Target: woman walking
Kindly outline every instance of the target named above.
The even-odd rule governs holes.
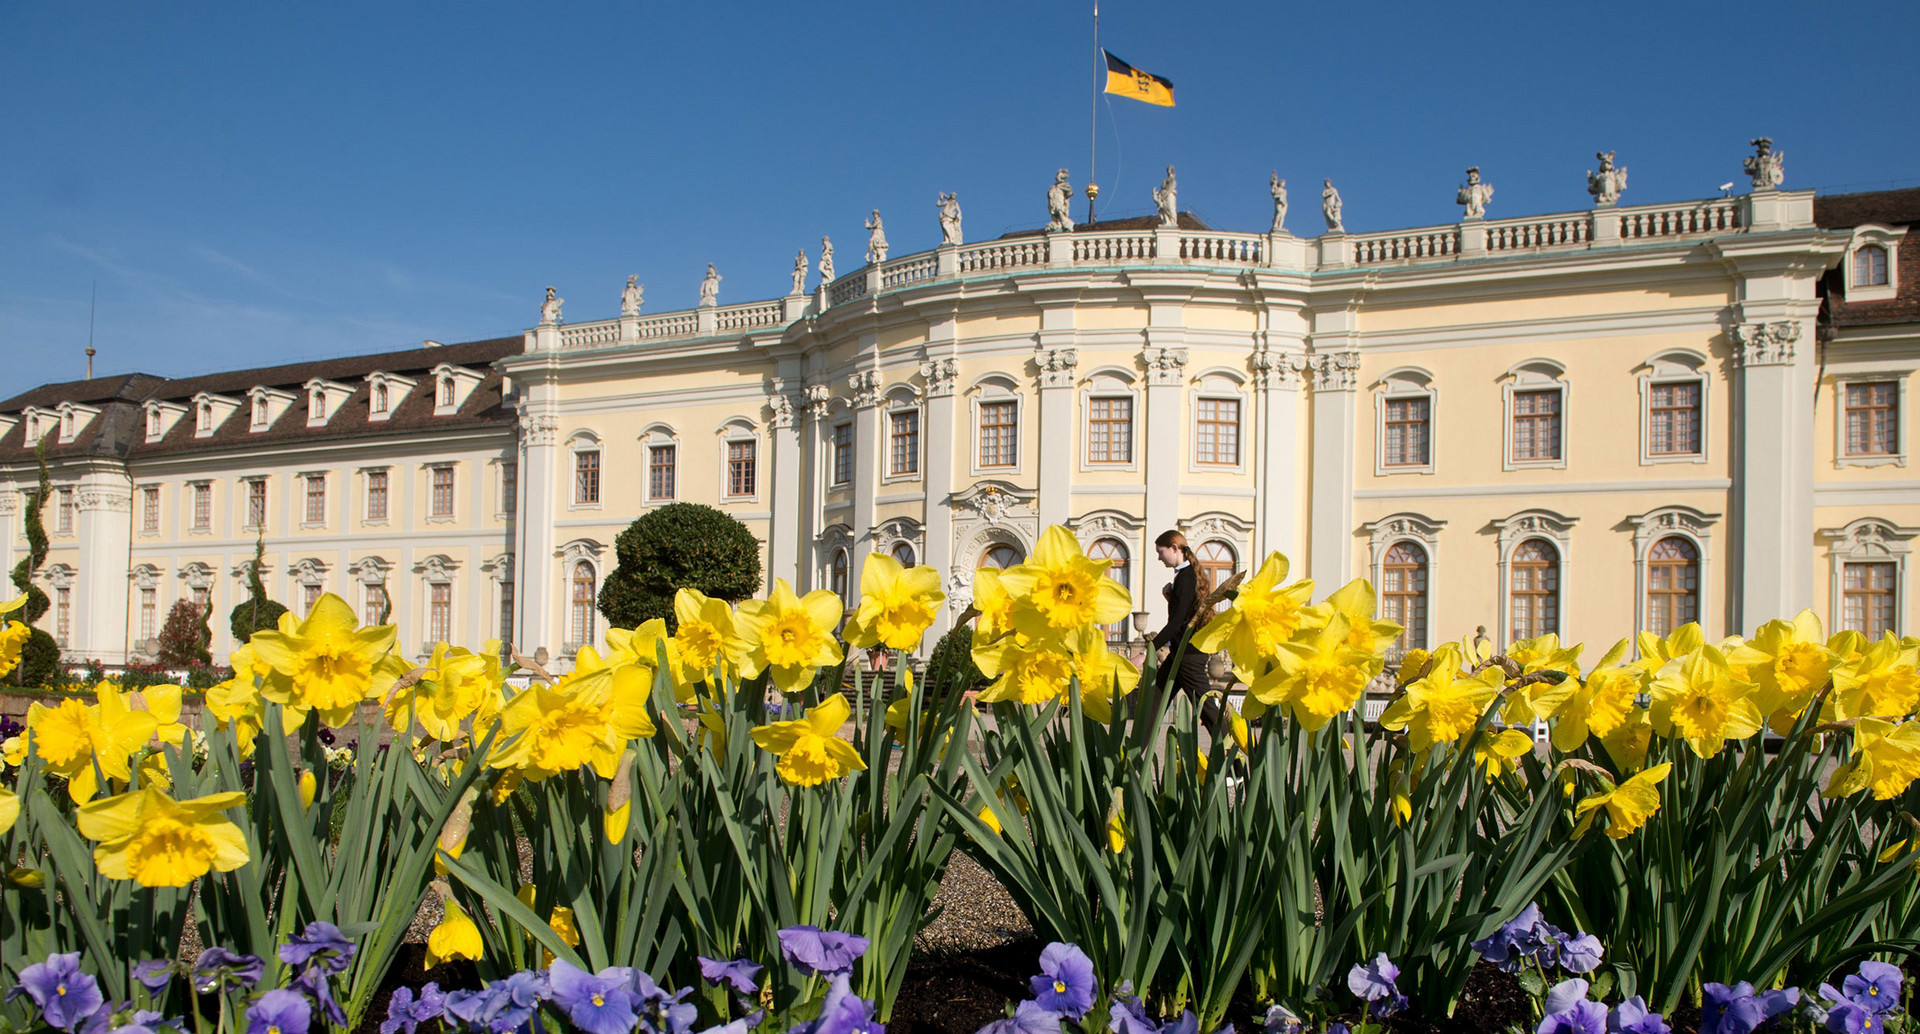
[[[1162,692],[1175,690],[1185,693],[1198,705],[1211,684],[1207,669],[1211,655],[1197,651],[1189,644],[1197,608],[1212,588],[1182,534],[1175,530],[1167,530],[1155,540],[1156,553],[1163,565],[1174,570],[1173,582],[1163,589],[1168,601],[1168,621],[1153,641],[1156,650],[1165,650],[1160,669]],[[1211,726],[1218,718],[1218,705],[1208,700],[1202,707],[1203,719]],[[1174,656],[1180,654],[1177,665]]]

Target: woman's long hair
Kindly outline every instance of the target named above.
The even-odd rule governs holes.
[[[1156,548],[1176,547],[1180,550],[1185,561],[1194,567],[1196,579],[1196,597],[1203,599],[1213,590],[1212,581],[1208,572],[1198,564],[1197,559],[1187,542],[1183,534],[1176,530],[1167,530],[1156,538],[1154,544]]]

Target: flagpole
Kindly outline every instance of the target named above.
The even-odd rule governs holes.
[[[1086,223],[1091,224],[1094,220],[1094,203],[1098,190],[1095,180],[1097,165],[1097,116],[1101,74],[1104,70],[1103,55],[1099,46],[1098,25],[1099,13],[1098,0],[1093,1],[1093,21],[1096,67],[1090,95],[1090,156],[1087,195],[1088,203]]]

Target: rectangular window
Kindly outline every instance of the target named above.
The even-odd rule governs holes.
[[[315,525],[324,524],[326,517],[326,481],[324,475],[311,475],[306,478],[305,510],[304,519],[306,524]]]
[[[433,643],[448,642],[451,636],[451,584],[444,582],[435,582],[430,584],[428,626],[428,637]]]
[[[63,647],[69,641],[71,626],[72,597],[70,587],[57,587],[56,591],[56,638]]]
[[[63,534],[70,534],[74,532],[75,515],[74,491],[70,488],[62,488],[58,490],[57,509],[58,531]]]
[[[388,472],[384,470],[368,471],[367,479],[366,521],[386,521],[388,517],[388,495],[389,479]]]
[[[267,512],[267,485],[264,477],[247,480],[247,497],[246,528],[257,529],[265,526]]]
[[[1648,450],[1650,455],[1698,455],[1701,451],[1701,384],[1696,381],[1649,385]]]
[[[140,638],[144,640],[153,638],[156,634],[157,606],[157,590],[153,588],[141,588],[140,593]]]
[[[323,586],[316,584],[307,584],[302,586],[302,616],[309,615],[322,594]]]
[[[1196,428],[1197,462],[1201,464],[1237,465],[1239,461],[1239,399],[1198,399]]]
[[[1011,467],[1017,465],[1018,453],[1017,428],[1017,402],[1011,401],[982,402],[979,407],[979,466],[983,468],[992,467]]]
[[[1561,458],[1561,391],[1557,389],[1518,391],[1513,393],[1512,457],[1514,461],[1538,461],[1557,460]]]
[[[445,518],[454,516],[454,469],[450,466],[435,466],[431,471],[430,517]]]
[[[499,583],[498,637],[503,645],[510,644],[513,638],[513,621],[515,584],[510,580],[504,580]]]
[[[1430,464],[1430,398],[1386,399],[1383,432],[1383,466],[1424,466]]]
[[[197,586],[192,588],[192,598],[196,616],[205,614],[209,611],[211,604],[211,591],[209,586]]]
[[[653,500],[672,500],[675,496],[676,445],[656,445],[649,447],[648,485],[649,498]]]
[[[378,584],[365,586],[363,605],[363,624],[369,626],[385,624],[388,616],[389,604],[385,586]]]
[[[517,512],[517,462],[506,462],[501,465],[501,512],[511,516]]]
[[[728,495],[736,497],[752,497],[755,493],[756,441],[729,441],[727,479]]]
[[[1843,570],[1842,629],[1860,632],[1870,640],[1877,640],[1894,627],[1896,564],[1887,562],[1845,563]]]
[[[160,486],[145,486],[142,491],[142,528],[145,533],[154,534],[159,533],[160,517]]]
[[[1854,383],[1846,385],[1845,438],[1845,454],[1853,456],[1895,455],[1898,451],[1898,383],[1891,381]]]
[[[1127,397],[1089,399],[1088,444],[1088,463],[1131,463],[1132,399]]]
[[[440,394],[439,405],[443,408],[452,407],[455,403],[455,381],[450,378],[445,378],[439,383]]]
[[[889,474],[894,476],[918,474],[919,411],[910,410],[890,413],[889,450]]]
[[[600,450],[583,450],[575,453],[575,483],[574,504],[579,505],[596,505],[600,503]]]
[[[833,428],[833,470],[832,485],[848,485],[853,480],[854,460],[854,429],[852,423],[841,423]]]
[[[206,483],[193,484],[193,508],[192,529],[198,531],[210,531],[211,499],[211,485]]]

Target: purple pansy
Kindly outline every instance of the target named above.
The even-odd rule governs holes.
[[[317,958],[328,974],[342,973],[348,966],[356,950],[354,943],[346,938],[334,924],[322,921],[310,922],[306,927],[278,949],[278,957],[283,963],[301,969]]]
[[[1823,1025],[1825,1029],[1836,1034],[1881,1034],[1884,1030],[1884,1019],[1880,1014],[1874,1013],[1849,1001],[1841,1001],[1826,1013]]]
[[[1355,996],[1367,1002],[1372,1015],[1387,1016],[1405,1007],[1407,1000],[1398,990],[1396,982],[1400,972],[1384,952],[1371,961],[1355,965],[1348,973],[1348,988]]]
[[[1582,998],[1560,1011],[1548,1013],[1537,1028],[1536,1034],[1607,1034],[1608,1009],[1602,1004]]]
[[[1148,1018],[1143,1005],[1136,997],[1123,991],[1115,995],[1109,1009],[1109,1031],[1113,1034],[1158,1034],[1159,1027]]]
[[[1591,972],[1599,966],[1604,956],[1602,945],[1596,936],[1582,932],[1570,937],[1562,936],[1554,943],[1555,959],[1560,967],[1572,973],[1582,974]]]
[[[1507,972],[1515,972],[1531,951],[1535,931],[1541,920],[1538,906],[1530,903],[1518,916],[1498,928],[1495,932],[1484,939],[1472,942],[1471,947],[1487,960]]]
[[[174,975],[175,969],[171,960],[161,959],[138,962],[131,969],[132,977],[151,992],[159,992],[167,986]]]
[[[873,1005],[851,992],[847,973],[841,972],[833,976],[818,1018],[793,1028],[792,1034],[884,1034],[885,1026],[873,1019]]]
[[[550,966],[548,977],[553,1003],[565,1012],[576,1028],[588,1034],[625,1034],[636,1026],[638,997],[634,989],[633,970],[627,967],[609,967],[597,973],[590,973],[557,958]]]
[[[1041,973],[1030,978],[1030,987],[1035,1000],[1044,1008],[1077,1021],[1084,1017],[1095,1001],[1095,976],[1090,958],[1075,945],[1055,941],[1044,948],[1039,959]]]
[[[1842,990],[1847,1000],[1867,1011],[1877,1014],[1884,1014],[1898,1008],[1904,977],[1900,967],[1883,962],[1863,961],[1856,973],[1847,976],[1843,982]]]
[[[994,1021],[981,1028],[979,1034],[1060,1034],[1061,1029],[1060,1014],[1042,1007],[1037,1001],[1027,1000],[1018,1005],[1013,1016]]]
[[[380,1026],[380,1034],[413,1034],[419,1023],[442,1018],[445,1012],[446,995],[441,992],[437,982],[429,982],[418,991],[417,997],[412,989],[402,987],[396,990],[389,1002],[387,1018]]]
[[[247,1034],[307,1034],[312,1017],[310,1004],[304,996],[292,990],[276,989],[265,992],[246,1012]]]
[[[1789,1010],[1799,1001],[1799,991],[1795,989],[1769,991],[1755,994],[1751,984],[1743,981],[1731,986],[1717,983],[1704,984],[1699,1028],[1700,1034],[1749,1034],[1773,1017]]]
[[[813,926],[796,926],[777,931],[783,954],[788,961],[806,973],[830,977],[851,972],[854,962],[867,951],[870,941],[866,938],[849,934],[825,931]]]
[[[726,983],[741,995],[754,995],[758,990],[758,975],[764,967],[744,959],[737,959],[724,962],[704,957],[696,957],[703,979],[715,984]]]
[[[249,988],[259,981],[264,973],[264,962],[258,956],[237,954],[216,946],[207,948],[201,952],[192,969],[194,988],[203,993],[215,991],[228,992]]]
[[[51,954],[45,961],[27,967],[19,972],[19,983],[6,997],[11,1000],[23,994],[34,1000],[48,1025],[71,1032],[103,1010],[104,997],[95,978],[80,971],[78,964],[79,952]]]
[[[1649,1011],[1642,997],[1637,995],[1622,1002],[1614,1008],[1609,1016],[1607,1028],[1610,1034],[1670,1034],[1670,1029],[1660,1014]]]

